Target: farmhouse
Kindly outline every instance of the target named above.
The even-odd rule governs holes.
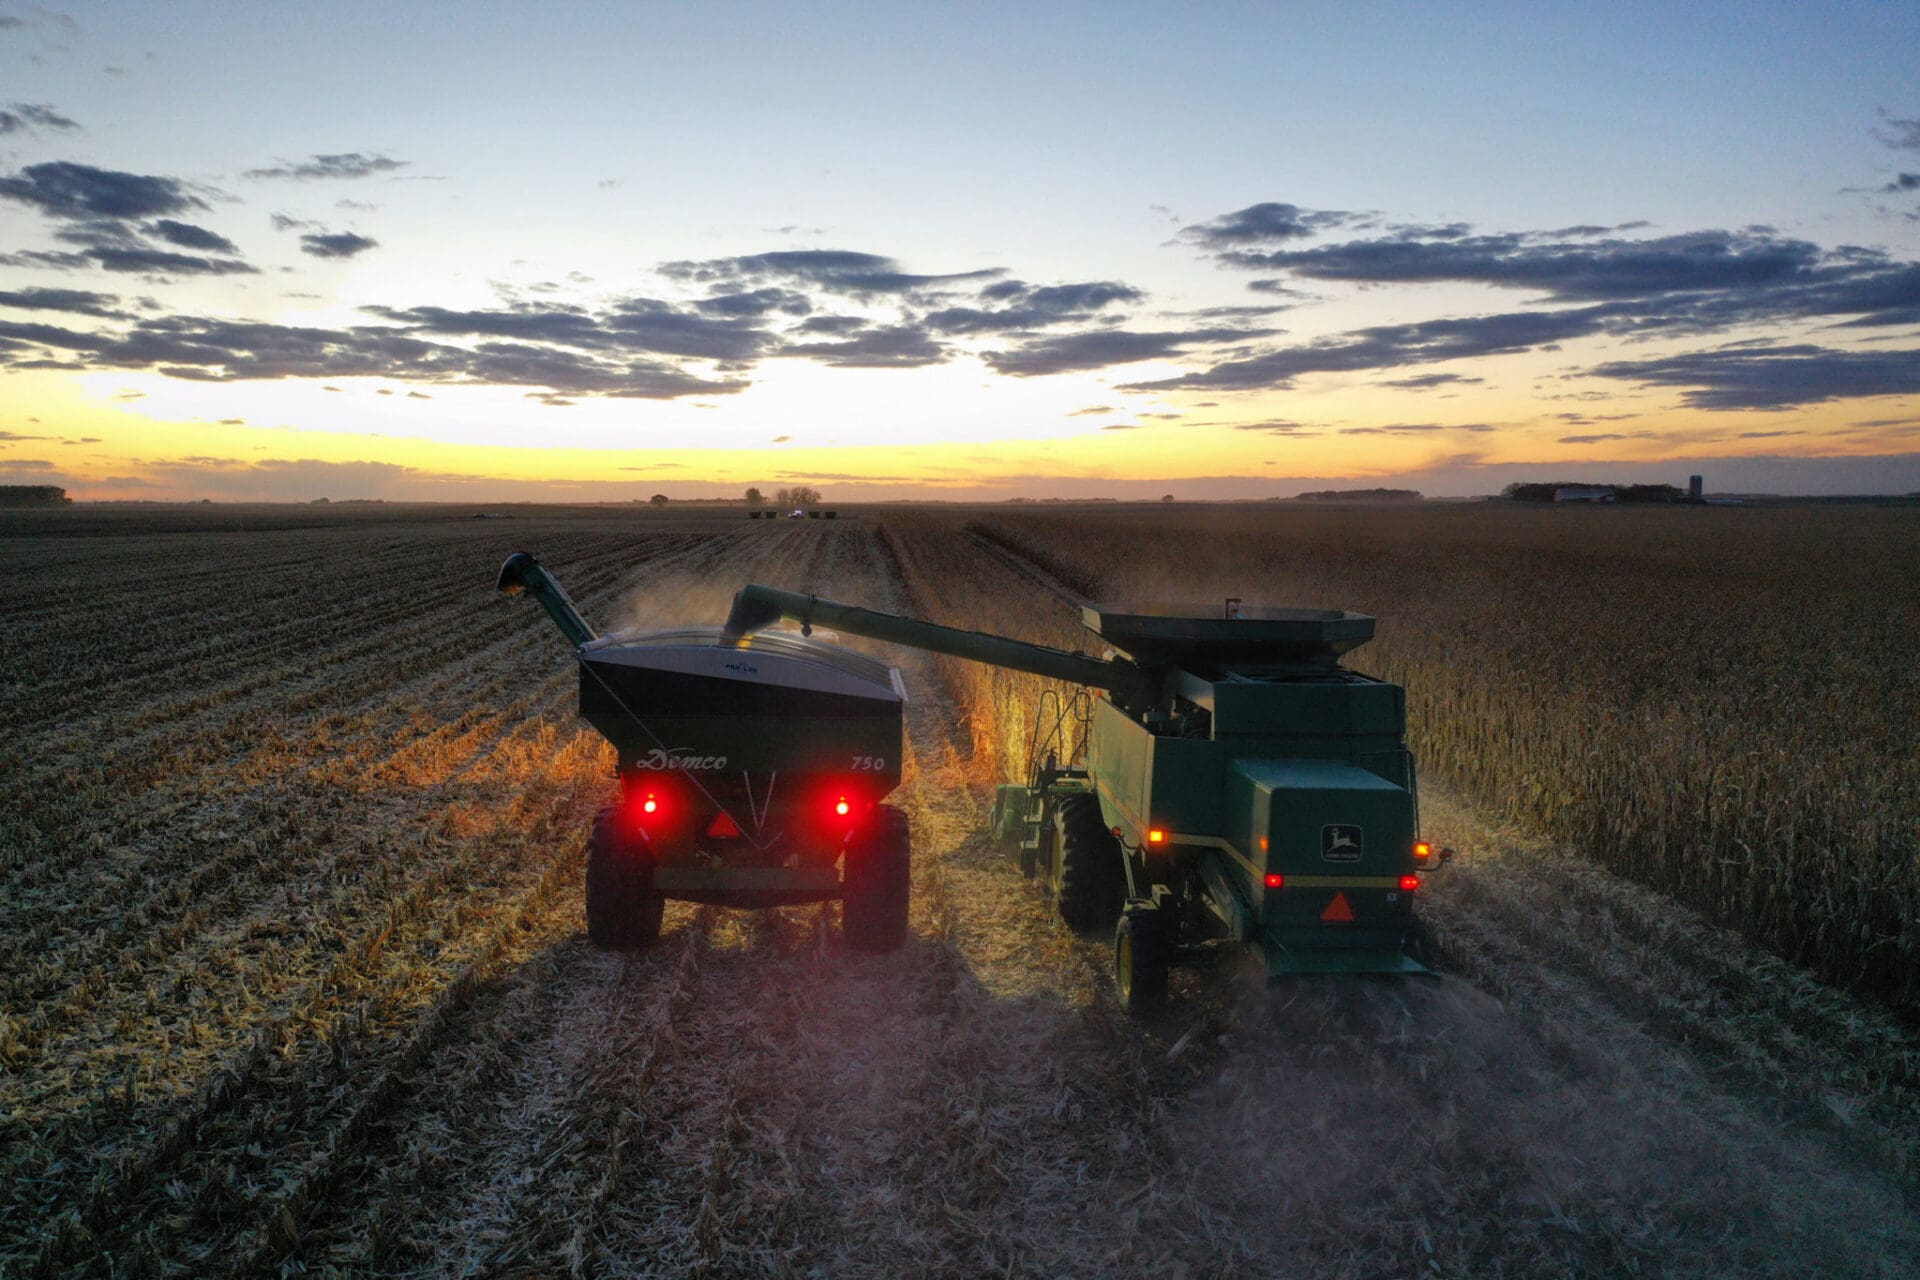
[[[1615,503],[1618,497],[1612,488],[1581,487],[1562,487],[1555,490],[1553,501],[1557,503]]]

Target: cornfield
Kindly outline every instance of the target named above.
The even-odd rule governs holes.
[[[1674,901],[1684,897],[1838,979],[1909,1002],[1914,938],[1913,551],[1899,512],[1633,513],[843,509],[837,522],[758,522],[691,510],[515,508],[504,522],[439,508],[72,508],[0,520],[0,1276],[1206,1275],[1221,1276],[1909,1275],[1920,1244],[1920,1035]],[[1078,939],[990,845],[981,822],[990,784],[1075,741],[1075,690],[884,646],[910,690],[902,804],[914,824],[912,937],[894,956],[848,954],[815,906],[744,914],[674,903],[653,951],[597,952],[581,931],[582,848],[593,811],[611,794],[611,750],[575,716],[573,662],[545,620],[492,590],[503,555],[534,549],[603,630],[718,622],[732,589],[750,580],[1074,648],[1094,644],[1060,594],[1255,597],[1374,611],[1383,631],[1355,664],[1404,681],[1426,769],[1425,830],[1463,855],[1421,891],[1447,978],[1433,985],[1302,982],[1271,991],[1245,966],[1181,972],[1168,1020],[1136,1026],[1114,1007],[1104,939]]]

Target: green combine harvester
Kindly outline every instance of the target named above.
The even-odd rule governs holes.
[[[1015,669],[1093,689],[1083,760],[1040,759],[1025,783],[999,787],[990,817],[994,840],[1027,876],[1042,880],[1067,925],[1084,933],[1112,932],[1117,991],[1128,1010],[1145,1014],[1164,1004],[1171,968],[1235,944],[1256,950],[1270,975],[1345,973],[1419,974],[1413,905],[1425,871],[1451,855],[1419,841],[1415,765],[1405,742],[1404,691],[1341,666],[1340,657],[1373,636],[1374,619],[1340,611],[1132,604],[1086,606],[1084,623],[1111,648],[1104,659],[753,585],[738,591],[725,627],[597,638],[555,581],[525,552],[502,566],[500,588],[534,595],[575,645],[581,668],[581,713],[618,748],[622,802],[599,815],[588,853],[587,912],[591,937],[605,945],[644,945],[656,938],[665,897],[755,908],[841,898],[843,934],[856,948],[891,950],[905,937],[911,843],[905,816],[883,799],[899,784],[905,690],[896,669],[811,636],[815,626]],[[765,630],[784,618],[801,623],[801,635]]]

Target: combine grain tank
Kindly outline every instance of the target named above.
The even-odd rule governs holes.
[[[740,638],[712,628],[597,636],[561,587],[530,554],[511,555],[500,570],[499,589],[536,598],[574,646],[579,666],[579,712],[616,747],[620,800],[597,815],[588,848],[586,911],[591,938],[603,946],[639,947],[656,940],[666,898],[753,908],[843,899],[842,929],[850,944],[868,950],[891,950],[904,939],[908,904],[909,834],[905,815],[883,800],[899,784],[904,692],[897,670],[859,654],[809,637],[775,633]]]
[[[1026,875],[1042,879],[1067,924],[1082,931],[1112,930],[1116,984],[1129,1009],[1147,1011],[1164,1001],[1170,967],[1230,944],[1254,948],[1271,974],[1426,972],[1408,951],[1416,945],[1415,898],[1434,857],[1418,836],[1415,766],[1406,745],[1403,689],[1340,666],[1340,658],[1373,636],[1373,618],[1339,611],[1155,604],[1103,604],[1083,610],[1084,624],[1113,650],[1103,659],[937,625],[752,585],[737,594],[727,630],[743,636],[783,616],[1093,687],[1084,760],[1039,760],[1025,783],[1000,787],[991,817],[995,838]]]

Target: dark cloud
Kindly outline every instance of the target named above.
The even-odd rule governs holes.
[[[270,223],[275,231],[303,230],[301,229],[322,230],[322,224],[279,212],[275,212],[270,215]]]
[[[243,171],[243,177],[255,179],[290,179],[303,181],[321,179],[356,179],[406,168],[412,162],[394,159],[378,153],[351,152],[314,155],[309,160],[298,162],[282,162],[278,166]]]
[[[124,319],[126,314],[117,308],[119,298],[115,295],[82,290],[47,288],[27,288],[22,290],[0,291],[0,306],[29,310],[48,310],[107,319]]]
[[[1559,303],[1632,302],[1646,319],[1705,332],[1740,324],[1782,319],[1849,316],[1859,325],[1905,325],[1920,317],[1920,264],[1896,261],[1877,251],[1848,247],[1826,250],[1810,242],[1784,237],[1768,227],[1704,231],[1647,239],[1625,239],[1614,234],[1632,224],[1609,228],[1567,228],[1559,232],[1474,234],[1469,227],[1399,227],[1379,236],[1307,248],[1258,252],[1228,247],[1215,254],[1224,265],[1257,270],[1284,270],[1299,278],[1361,284],[1464,283],[1534,290]],[[1609,238],[1569,238],[1566,232],[1594,232]]]
[[[870,322],[860,317],[837,315],[822,315],[810,317],[792,329],[794,333],[844,336],[868,327]]]
[[[1738,347],[1633,361],[1607,362],[1588,371],[1591,375],[1645,385],[1684,388],[1682,402],[1692,407],[1715,410],[1776,409],[1857,397],[1920,393],[1920,348],[1866,352],[1833,349],[1810,345],[1764,348]]]
[[[777,280],[809,286],[827,292],[860,298],[911,293],[929,287],[992,279],[1005,273],[1001,267],[934,275],[905,273],[894,259],[880,255],[844,250],[790,250],[700,261],[674,261],[657,268],[668,279],[707,284],[722,292],[758,281]]]
[[[1603,433],[1583,435],[1571,435],[1558,438],[1558,443],[1582,445],[1630,439],[1657,438],[1657,433],[1643,431],[1627,433]]]
[[[938,309],[925,315],[924,324],[935,332],[954,335],[985,333],[1007,334],[1087,320],[1106,307],[1119,303],[1139,301],[1145,296],[1139,290],[1119,282],[1103,281],[1036,287],[1018,281],[1003,281],[981,290],[981,299],[1006,305],[987,308],[958,306]]]
[[[303,253],[323,259],[348,259],[376,247],[378,242],[374,239],[349,232],[334,233],[308,233],[300,236],[300,246]]]
[[[256,274],[256,268],[240,260],[210,258],[151,249],[97,246],[87,250],[81,255],[108,271],[131,273],[190,275]]]
[[[1884,186],[1879,190],[1884,194],[1890,194],[1920,191],[1920,173],[1909,173],[1903,172],[1898,174],[1894,180]]]
[[[1874,137],[1885,145],[1893,149],[1920,152],[1920,118],[1906,119],[1892,117],[1883,110],[1879,113],[1885,127],[1874,129]]]
[[[1276,279],[1255,279],[1248,282],[1246,286],[1249,291],[1289,297],[1304,298],[1310,296],[1304,292],[1287,286],[1283,281]]]
[[[693,314],[665,301],[636,296],[619,302],[601,323],[616,344],[626,348],[694,358],[740,361],[750,360],[764,353],[775,340],[769,333],[741,320]]]
[[[0,341],[77,353],[86,368],[147,368],[177,379],[216,382],[263,379],[377,377],[415,383],[515,385],[541,389],[546,396],[589,395],[616,398],[669,399],[682,396],[730,394],[745,389],[746,381],[701,377],[661,361],[576,352],[512,341],[490,341],[467,347],[431,341],[401,328],[368,326],[336,330],[181,316],[148,317],[118,332],[85,332],[47,324],[0,322]],[[0,352],[0,364],[28,368],[30,360],[9,360]]]
[[[14,103],[0,109],[0,136],[21,132],[45,129],[68,131],[79,129],[78,123],[41,104]]]
[[[1259,253],[1235,251],[1219,255],[1224,263],[1254,269],[1282,269],[1309,279],[1365,283],[1466,282],[1541,290],[1559,300],[1584,301],[1775,284],[1807,277],[1821,261],[1820,249],[1812,243],[1744,232],[1709,231],[1648,240],[1540,241],[1522,233],[1434,237],[1395,235],[1310,248]]]
[[[1109,329],[1039,338],[1011,350],[983,352],[983,360],[998,373],[1023,377],[1089,370],[1146,360],[1170,358],[1184,354],[1191,346],[1240,341],[1268,334],[1268,329],[1207,328],[1181,331],[1135,331]]]
[[[1305,424],[1287,420],[1269,420],[1257,422],[1234,424],[1234,429],[1241,431],[1256,431],[1279,435],[1319,434],[1317,430]]]
[[[0,430],[0,442],[6,442],[11,443],[16,442],[43,441],[55,439],[56,437],[41,435],[34,435],[15,433],[10,431]]]
[[[1367,328],[1324,341],[1225,361],[1207,370],[1158,381],[1124,386],[1124,390],[1247,390],[1288,387],[1301,374],[1324,372],[1354,372],[1516,352],[1602,332],[1625,324],[1612,308],[1593,307],[1574,310],[1546,312],[1519,312]]]
[[[1495,430],[1491,425],[1482,423],[1456,424],[1428,423],[1401,423],[1378,426],[1370,426],[1343,428],[1338,433],[1342,435],[1414,435],[1453,431],[1462,431],[1474,433],[1485,433]]]
[[[1475,385],[1484,383],[1484,379],[1477,377],[1470,377],[1454,373],[1435,373],[1384,381],[1379,385],[1405,389],[1423,390],[1445,385]]]
[[[817,360],[834,367],[879,367],[894,368],[919,367],[943,363],[947,358],[946,349],[913,324],[872,327],[844,340],[789,344],[776,354],[787,356],[799,356]]]
[[[189,193],[180,181],[170,178],[108,170],[71,162],[53,161],[28,166],[15,175],[0,179],[0,197],[32,206],[47,216],[62,219],[139,219],[174,214],[207,207],[204,202]]]
[[[696,301],[693,305],[702,312],[710,315],[738,318],[758,318],[778,313],[790,316],[807,316],[813,309],[811,300],[804,294],[774,286],[749,291],[721,293]]]
[[[1098,405],[1071,412],[1067,416],[1071,417],[1078,416],[1095,416],[1108,414],[1115,411],[1111,406],[1103,405]]]
[[[1254,320],[1293,309],[1292,304],[1270,304],[1266,305],[1220,305],[1171,314],[1203,319]]]
[[[1305,210],[1291,203],[1262,202],[1211,220],[1185,227],[1180,234],[1189,241],[1211,248],[1281,242],[1308,237],[1353,221],[1357,216],[1348,212]]]
[[[141,228],[149,235],[176,247],[228,254],[238,254],[237,246],[226,238],[199,226],[170,219],[159,219]]]
[[[523,303],[497,310],[457,310],[428,306],[410,308],[366,307],[369,313],[394,322],[413,334],[487,337],[559,345],[595,351],[619,351],[747,363],[771,352],[779,339],[748,316],[713,316],[653,298],[628,298],[601,312],[558,303]]]

